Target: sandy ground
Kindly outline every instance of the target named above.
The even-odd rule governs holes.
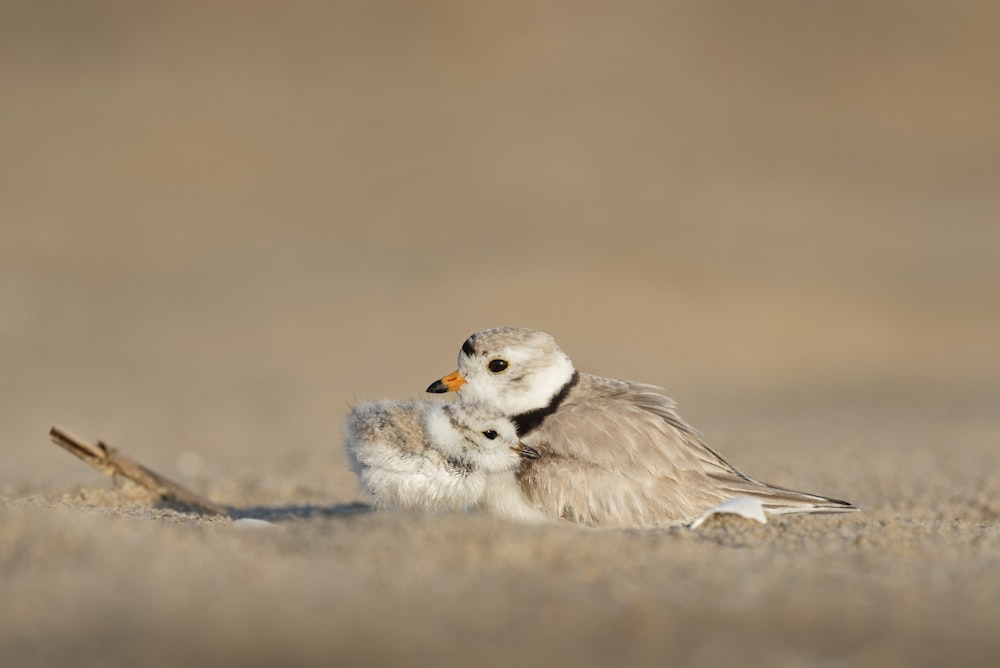
[[[3,3],[0,29],[0,648],[1,665],[500,665],[995,666],[1000,660],[1000,308],[1000,70],[1000,13],[991,2],[733,2],[705,3],[309,3]],[[459,345],[470,332],[503,323],[550,330],[584,370],[662,384],[714,447],[759,479],[851,500],[865,509],[860,515],[779,519],[765,526],[728,519],[691,531],[588,531],[569,526],[525,527],[477,516],[371,513],[346,465],[339,429],[352,401],[412,397],[453,367]],[[152,507],[48,443],[51,424],[106,441],[249,518],[268,518],[279,526],[254,528]]]

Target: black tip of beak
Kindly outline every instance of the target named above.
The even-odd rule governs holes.
[[[541,454],[535,449],[522,443],[519,446],[518,451],[520,455],[523,459],[536,460],[541,459]]]
[[[447,386],[440,380],[437,380],[429,386],[426,390],[426,392],[431,393],[446,393],[449,391]]]

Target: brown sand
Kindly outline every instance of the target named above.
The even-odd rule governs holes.
[[[0,665],[499,665],[993,666],[1000,663],[1000,262],[1000,15],[994,2],[732,2],[703,3],[279,3],[7,3],[0,21],[0,449]],[[363,499],[341,453],[340,426],[352,400],[411,397],[449,370],[467,333],[504,323],[552,331],[582,369],[665,385],[713,445],[756,478],[856,501],[866,512],[852,516],[716,522],[699,531],[590,531],[568,526],[525,527],[476,516],[380,514],[358,511]],[[45,436],[51,423],[109,443],[248,517],[270,518],[281,526],[253,529],[151,507],[55,448]]]

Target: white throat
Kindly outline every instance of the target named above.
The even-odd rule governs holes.
[[[491,406],[506,416],[514,416],[547,407],[551,401],[573,377],[574,369],[572,362],[566,355],[560,355],[545,366],[531,370],[522,382],[510,382],[510,377],[505,374],[499,374],[494,376],[482,375],[470,379],[459,391],[459,398],[462,403],[481,403]]]

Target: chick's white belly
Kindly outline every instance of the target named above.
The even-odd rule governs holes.
[[[363,490],[372,497],[377,507],[387,509],[464,510],[476,504],[483,495],[485,476],[482,472],[469,470],[455,465],[433,450],[417,455],[367,448],[356,453],[359,477]]]

